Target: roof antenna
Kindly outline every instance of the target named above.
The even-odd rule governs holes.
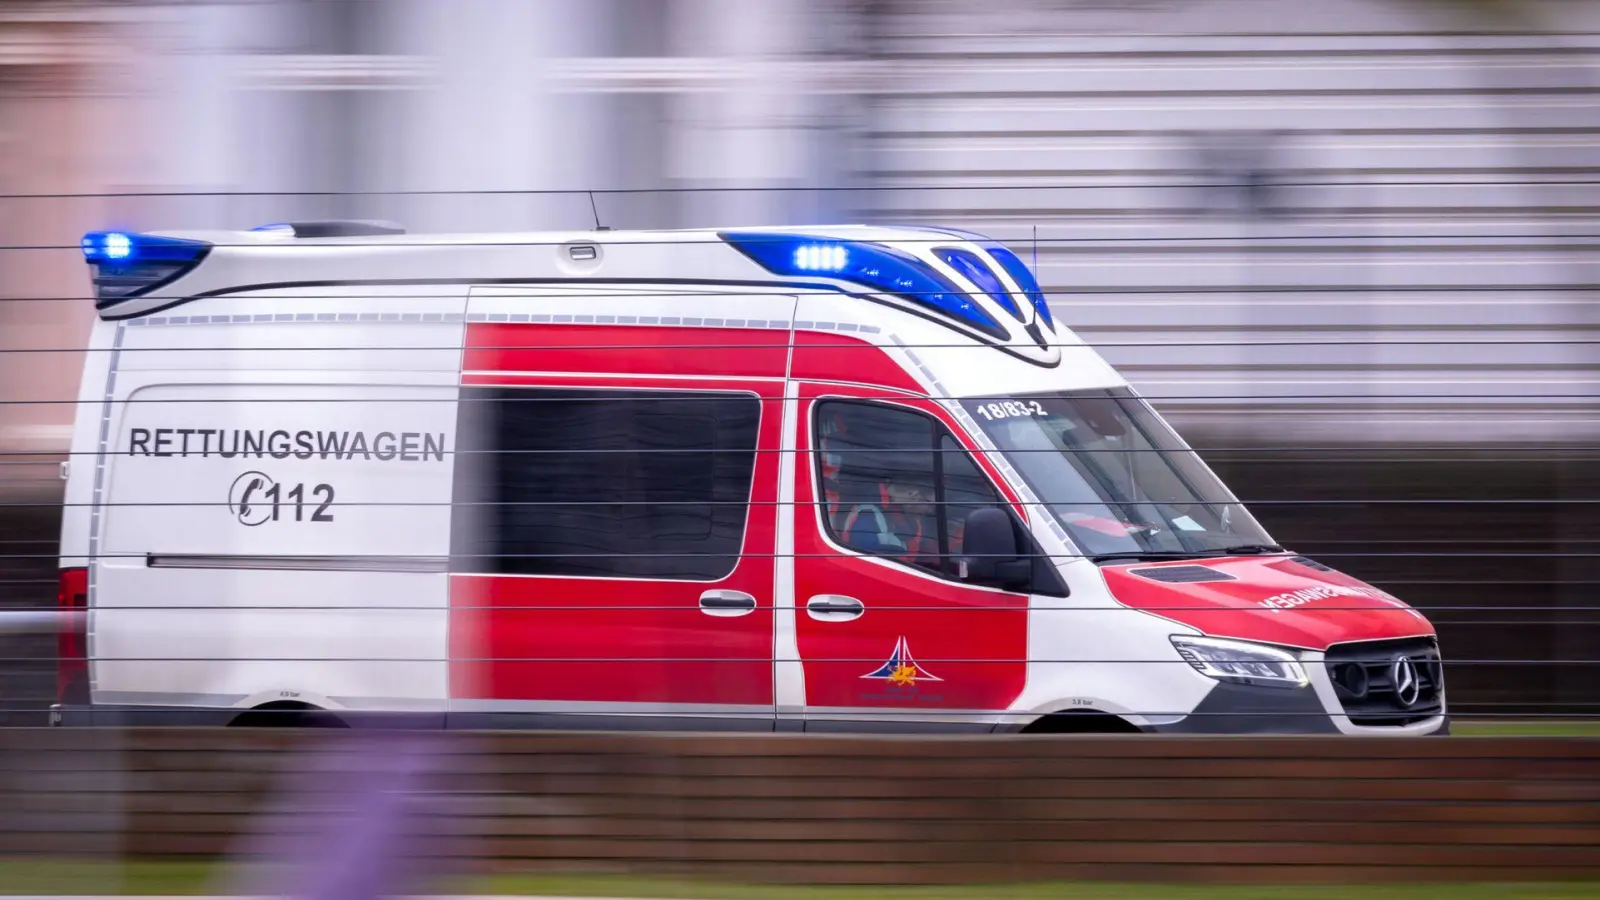
[[[590,203],[595,225],[595,230],[599,231],[610,230],[608,226],[603,226],[600,221],[593,190],[588,190],[587,193]]]

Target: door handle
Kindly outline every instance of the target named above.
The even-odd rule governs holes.
[[[847,621],[860,617],[864,612],[864,604],[855,598],[839,595],[824,594],[811,597],[807,603],[807,612],[811,618],[821,621]]]
[[[708,590],[699,597],[699,606],[702,612],[709,615],[723,617],[730,617],[746,615],[754,611],[757,605],[754,597],[742,592],[727,590]]]

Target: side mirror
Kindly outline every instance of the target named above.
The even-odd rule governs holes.
[[[965,521],[963,537],[963,578],[970,583],[998,587],[1004,590],[1027,590],[1032,586],[1033,566],[1030,560],[1021,557],[1017,535],[1011,516],[1003,509],[991,507],[973,511]]]

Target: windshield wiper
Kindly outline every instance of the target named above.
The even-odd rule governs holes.
[[[1218,548],[1214,552],[1219,554],[1238,555],[1257,555],[1281,553],[1287,552],[1283,547],[1270,544],[1242,544]]]
[[[1134,552],[1130,551],[1092,555],[1088,558],[1094,562],[1101,562],[1123,560],[1146,561],[1168,561],[1201,558],[1207,554],[1202,553],[1179,551],[1172,551],[1168,552],[1154,551]]]
[[[1263,555],[1289,552],[1283,547],[1269,544],[1241,544],[1231,546],[1194,551],[1130,551],[1091,555],[1089,559],[1096,563],[1121,560],[1140,561],[1171,561],[1214,558],[1229,555]]]

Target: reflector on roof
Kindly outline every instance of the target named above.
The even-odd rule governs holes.
[[[375,220],[313,220],[307,221],[275,223],[259,226],[250,230],[261,232],[282,232],[298,238],[394,235],[405,233],[405,228],[397,223]]]
[[[213,246],[209,242],[127,232],[90,232],[83,237],[81,244],[85,259],[94,269],[93,281],[97,309],[104,309],[120,302],[149,292],[176,279],[200,263]]]
[[[968,297],[965,292],[926,262],[908,253],[876,243],[841,240],[789,234],[723,232],[719,236],[769,272],[785,276],[827,277],[856,284],[872,291],[895,295],[1004,342],[1011,336],[997,320]]]

